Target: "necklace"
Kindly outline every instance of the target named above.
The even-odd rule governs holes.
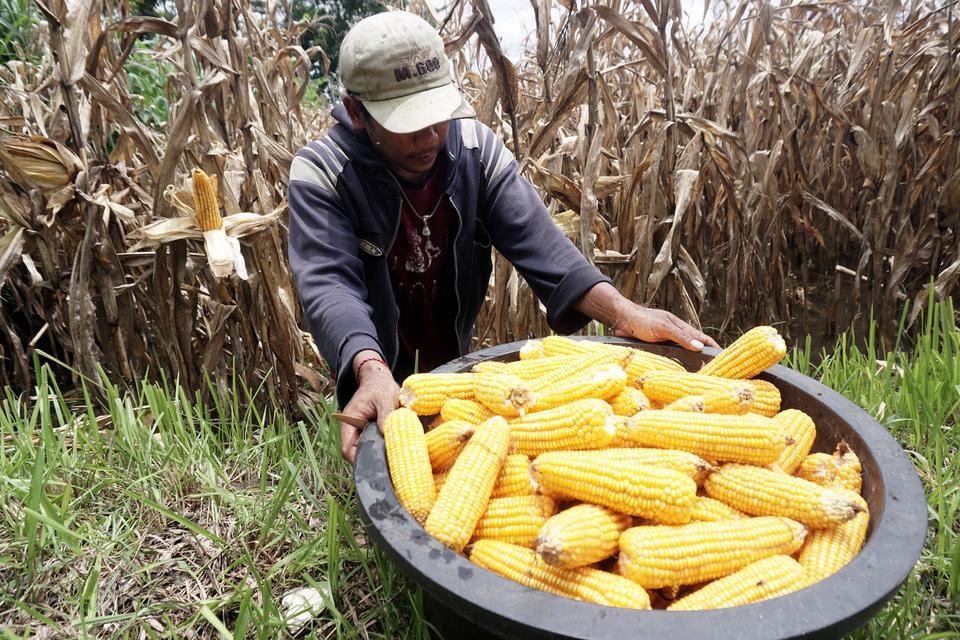
[[[423,224],[421,234],[426,240],[424,247],[428,252],[435,248],[430,239],[431,233],[429,226],[429,221],[436,213],[444,197],[444,193],[441,193],[431,211],[425,215],[420,213],[407,196],[404,189],[400,183],[394,178],[397,183],[402,198],[413,213]]]

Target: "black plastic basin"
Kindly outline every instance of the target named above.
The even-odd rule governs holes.
[[[758,377],[775,383],[782,393],[783,408],[797,408],[811,415],[817,426],[816,451],[831,452],[841,438],[848,442],[863,464],[863,494],[871,510],[871,523],[864,549],[846,566],[823,581],[789,595],[759,603],[720,610],[684,612],[614,608],[567,599],[524,587],[475,565],[431,537],[399,504],[390,482],[382,435],[370,424],[360,439],[355,468],[355,478],[362,517],[368,534],[441,609],[436,618],[457,618],[462,626],[451,637],[610,639],[628,638],[718,640],[768,640],[837,638],[867,621],[897,591],[917,561],[924,542],[927,523],[927,505],[919,478],[903,450],[882,426],[856,405],[814,380],[777,365]],[[522,341],[475,352],[435,370],[449,372],[468,371],[473,364],[485,360],[515,360]],[[676,359],[692,371],[719,351],[707,348],[702,355],[667,345],[639,343],[607,337],[606,342],[629,344]]]

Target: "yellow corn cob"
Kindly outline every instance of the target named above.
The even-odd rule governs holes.
[[[616,345],[607,345],[602,342],[591,340],[577,340],[564,336],[553,335],[547,336],[540,340],[542,351],[545,356],[580,354],[594,353],[605,350],[620,350],[625,356],[627,347]]]
[[[652,518],[669,523],[684,523],[689,521],[691,509],[696,497],[696,483],[688,476],[668,468],[650,465],[638,466],[628,461],[602,457],[603,451],[559,451],[540,454],[531,464],[531,472],[535,482],[542,492],[555,497],[570,498],[606,507],[622,513]]]
[[[702,395],[683,396],[663,407],[667,410],[692,411],[704,413],[715,413],[741,415],[748,412],[752,403],[753,389],[749,383],[744,382],[730,389],[722,389]]]
[[[384,435],[387,461],[392,483],[399,501],[419,523],[423,524],[434,505],[436,494],[425,436],[419,417],[412,411],[399,407],[389,414],[384,423]]]
[[[438,495],[449,474],[449,470],[435,473],[433,477],[436,494]]]
[[[821,580],[833,574],[850,561],[859,551],[865,539],[870,517],[866,502],[862,501],[860,505],[863,510],[851,520],[833,528],[816,530],[811,532],[800,551],[798,561],[805,570],[811,583]]]
[[[625,350],[620,351],[593,351],[568,357],[541,375],[528,381],[531,389],[539,395],[544,393],[557,395],[553,389],[557,386],[566,383],[580,374],[585,374],[606,365],[623,365],[631,355]],[[624,372],[624,385],[626,382],[626,376]]]
[[[529,340],[518,350],[518,359],[523,360],[534,359],[544,357],[543,343],[538,340]]]
[[[714,581],[700,589],[683,597],[667,607],[668,610],[681,611],[728,608],[760,601],[787,594],[803,587],[807,583],[804,569],[794,559],[787,555],[775,555],[752,563],[732,574]]]
[[[508,417],[522,415],[533,406],[534,396],[530,388],[529,384],[510,374],[485,372],[474,374],[474,384],[473,388],[476,400],[496,414]]]
[[[786,344],[774,327],[764,326],[757,326],[746,332],[701,368],[700,373],[730,378],[751,378],[768,368],[780,362],[786,353]]]
[[[859,493],[862,487],[862,467],[858,457],[845,441],[841,441],[837,446],[833,455],[837,469],[837,484],[849,490]]]
[[[616,460],[628,463],[635,466],[644,466],[649,465],[671,469],[681,473],[691,478],[699,485],[714,467],[708,462],[696,455],[685,451],[666,449],[617,447],[591,452],[591,456],[598,464],[603,465],[610,460]]]
[[[829,487],[837,484],[838,478],[838,472],[835,460],[831,454],[819,452],[810,454],[804,458],[799,466],[794,473],[797,477],[816,483],[821,486]]]
[[[672,411],[705,413],[705,403],[704,396],[700,395],[687,395],[679,398],[663,406],[663,410]]]
[[[613,419],[615,428],[614,435],[608,445],[609,448],[625,448],[637,446],[626,435],[626,422],[628,418],[623,416],[615,415]]]
[[[698,495],[691,514],[691,521],[713,522],[713,521],[748,518],[748,516],[742,512],[718,500],[705,496]]]
[[[767,417],[773,417],[780,411],[781,403],[781,395],[779,389],[772,383],[765,380],[755,379],[747,381],[753,388],[753,401],[750,407],[750,412],[758,414]]]
[[[582,370],[584,359],[583,354],[572,354],[570,355],[546,356],[540,358],[507,362],[486,361],[478,363],[471,368],[475,372],[488,372],[507,373],[515,375],[522,380],[534,381],[539,378],[557,373],[558,378],[568,377]]]
[[[497,498],[532,494],[534,489],[530,473],[530,458],[523,454],[511,454],[506,457],[491,494],[491,498]]]
[[[652,353],[636,349],[631,348],[632,356],[624,366],[626,372],[628,377],[628,383],[632,386],[639,388],[639,381],[650,372],[663,370],[679,372],[685,371],[684,367],[678,362],[669,358]]]
[[[650,401],[640,390],[633,387],[627,386],[619,393],[608,399],[608,401],[616,415],[627,417],[639,411],[645,410],[650,408]]]
[[[714,414],[660,410],[651,410],[638,413],[626,420],[624,426],[616,435],[618,442],[627,441],[637,446],[668,448],[691,452],[711,461],[730,461],[754,464],[770,464],[776,460],[785,447],[787,442],[782,424],[765,417],[752,414],[740,415]]]
[[[708,476],[703,486],[708,495],[750,515],[774,515],[792,518],[805,524],[814,529],[834,527],[854,517],[863,508],[845,491],[825,488],[808,481],[776,471],[754,466],[738,464],[726,464]]]
[[[480,424],[451,469],[448,476],[424,525],[427,532],[459,553],[469,540],[477,523],[485,510],[495,482],[507,453],[510,441],[509,426],[502,417],[498,416]]]
[[[420,415],[430,415],[437,414],[441,409],[443,404],[450,398],[473,399],[474,375],[467,373],[421,373],[408,376],[403,382],[399,396],[399,401],[402,406],[410,409]]]
[[[846,442],[841,440],[833,454],[821,453],[810,454],[803,460],[794,475],[822,486],[844,488],[859,493],[862,485],[862,469],[859,459]]]
[[[547,388],[542,388],[537,392],[532,410],[537,412],[557,407],[580,399],[591,398],[605,400],[621,392],[626,385],[627,378],[623,368],[616,364],[606,364],[583,371],[566,379],[559,381]]]
[[[804,412],[794,409],[787,409],[775,415],[772,419],[784,425],[788,439],[793,440],[785,449],[777,459],[776,465],[787,474],[793,474],[810,451],[816,436],[816,429],[812,418]]]
[[[575,340],[561,336],[548,336],[541,341],[542,350],[545,355],[565,355],[578,353],[582,354],[599,351],[616,351],[621,358],[629,358],[624,367],[632,384],[649,371],[662,370],[685,371],[684,367],[676,361],[669,358],[635,348],[619,345],[605,344],[601,342],[589,340]]]
[[[628,529],[621,534],[619,544],[618,572],[648,589],[677,585],[692,584],[728,575],[757,560],[779,554],[789,555],[799,549],[807,533],[807,528],[802,524],[787,518],[771,517],[759,517],[708,522],[696,522],[679,526],[639,526]]]
[[[695,373],[659,370],[649,372],[639,380],[639,387],[649,399],[660,402],[669,403],[687,395],[699,395],[704,396],[715,393],[722,392],[735,393],[743,384],[729,379]]]
[[[732,391],[723,390],[719,392],[704,394],[704,412],[709,413],[735,414],[742,415],[749,411],[753,401],[753,386],[746,382],[737,385]]]
[[[444,423],[426,433],[426,442],[431,464],[434,470],[443,470],[449,468],[454,462],[475,430],[477,425],[461,420],[452,420]]]
[[[543,524],[536,539],[536,551],[547,564],[564,568],[574,568],[589,565],[603,560],[615,554],[618,548],[618,541],[620,533],[632,525],[632,517],[600,506],[589,504],[579,504],[554,515]]]
[[[485,512],[479,521],[473,533],[473,540],[486,539],[494,539],[534,549],[540,529],[556,511],[556,506],[553,500],[544,495],[525,495],[490,499]]]
[[[207,175],[202,169],[196,168],[192,170],[192,180],[195,206],[196,222],[201,231],[217,230],[222,228],[223,224],[217,199],[216,179]]]
[[[443,421],[458,420],[463,420],[476,424],[480,424],[496,414],[474,400],[458,398],[450,398],[443,403],[440,412],[440,416]]]
[[[510,373],[509,363],[500,361],[488,360],[477,363],[471,367],[471,372],[476,373]]]
[[[564,569],[547,565],[530,549],[495,540],[480,540],[471,546],[470,560],[480,566],[523,585],[558,595],[603,605],[642,609],[650,609],[649,595],[639,585],[614,574],[590,568]]]
[[[577,449],[598,449],[607,446],[617,431],[612,410],[605,401],[597,399],[583,399],[542,411],[533,412],[510,421],[513,450],[518,453],[534,456],[547,451]]]
[[[674,601],[679,597],[680,593],[684,588],[683,585],[670,585],[672,586],[661,587],[658,591],[664,599],[670,601]]]

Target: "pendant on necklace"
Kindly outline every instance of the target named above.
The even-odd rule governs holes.
[[[432,243],[430,238],[431,232],[426,219],[424,222],[422,234],[425,239],[424,247],[425,251],[429,254],[433,251],[434,247]]]

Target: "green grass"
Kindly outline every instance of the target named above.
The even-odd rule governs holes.
[[[910,342],[902,330],[894,348],[888,353],[881,353],[875,334],[871,332],[859,349],[849,337],[841,337],[832,353],[822,355],[820,363],[813,366],[809,347],[792,351],[786,364],[821,381],[853,401],[877,419],[898,441],[915,464],[928,500],[928,535],[920,560],[897,596],[865,626],[848,636],[852,640],[898,638],[911,639],[960,638],[960,426],[960,332],[957,327],[958,318],[951,301],[928,307],[918,338]]]
[[[128,390],[107,385],[105,403],[59,389],[46,368],[38,367],[38,385],[29,396],[5,389],[0,396],[0,640],[47,635],[69,638],[288,638],[280,597],[291,589],[310,585],[324,594],[325,609],[298,637],[335,638],[427,638],[420,593],[364,536],[353,491],[351,469],[339,456],[338,430],[329,428],[328,406],[301,408],[295,421],[277,407],[261,407],[254,392],[235,387],[222,397],[211,387],[208,401],[187,393],[174,383],[142,384]],[[920,562],[897,597],[849,639],[960,638],[960,477],[958,415],[960,408],[960,338],[951,304],[931,306],[918,337],[910,342],[904,335],[893,354],[882,353],[871,334],[860,348],[843,338],[829,355],[811,354],[809,347],[794,350],[786,363],[838,390],[876,417],[906,449],[923,481],[929,502],[930,530]]]
[[[96,410],[89,398],[66,397],[41,367],[34,397],[16,397],[8,388],[0,406],[0,638],[15,638],[50,632],[56,637],[187,637],[192,631],[199,637],[284,638],[280,598],[291,588],[311,586],[330,593],[324,611],[308,630],[313,638],[424,638],[426,625],[416,618],[420,595],[363,536],[353,493],[351,468],[339,457],[338,431],[329,429],[327,407],[308,408],[302,421],[289,421],[277,409],[257,410],[244,389],[233,389],[228,398],[203,404],[174,385],[144,384],[128,391],[108,386],[106,410]]]

